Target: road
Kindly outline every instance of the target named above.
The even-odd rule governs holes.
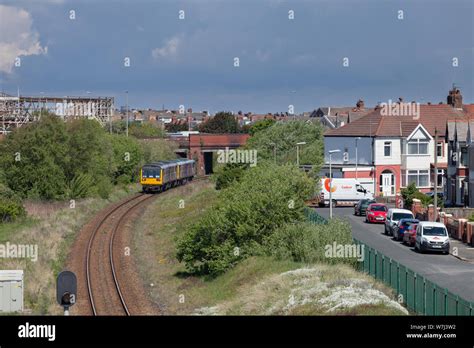
[[[333,212],[335,216],[346,218],[350,222],[352,229],[353,237],[378,250],[387,256],[416,272],[440,286],[446,288],[454,294],[458,295],[466,300],[474,302],[474,264],[460,260],[453,256],[433,253],[421,254],[414,251],[414,249],[404,245],[400,242],[395,241],[389,236],[384,235],[384,224],[365,224],[365,217],[353,216],[353,208],[335,208]],[[316,211],[325,218],[329,218],[329,208],[317,208]]]

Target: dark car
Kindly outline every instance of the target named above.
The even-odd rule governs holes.
[[[398,241],[402,240],[404,236],[404,234],[408,229],[411,225],[420,223],[418,222],[420,221],[416,219],[412,219],[402,218],[402,220],[401,218],[395,227],[394,225],[393,232],[393,238]]]
[[[362,199],[355,205],[354,210],[354,214],[360,216],[365,216],[366,214],[367,209],[369,205],[376,202],[375,200],[363,199]]]

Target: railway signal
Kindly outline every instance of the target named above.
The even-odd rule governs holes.
[[[64,308],[64,315],[69,315],[69,307],[76,303],[77,289],[77,280],[76,276],[73,272],[69,271],[63,271],[58,275],[57,280],[57,300],[60,305]]]

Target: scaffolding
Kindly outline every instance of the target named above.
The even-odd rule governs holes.
[[[93,119],[97,121],[103,126],[111,122],[114,110],[114,98],[110,97],[72,97],[68,96],[64,97],[38,96],[12,96],[4,93],[0,93],[0,134],[5,134],[10,132],[14,129],[22,126],[28,123],[38,121],[42,115],[48,112],[60,117],[65,120],[72,118],[82,118]]]

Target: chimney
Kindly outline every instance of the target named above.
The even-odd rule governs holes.
[[[357,109],[364,109],[365,107],[364,101],[361,99],[360,98],[356,104]]]
[[[454,86],[453,87],[449,92],[447,99],[447,104],[452,106],[454,108],[458,109],[462,109],[462,95],[459,89]]]

